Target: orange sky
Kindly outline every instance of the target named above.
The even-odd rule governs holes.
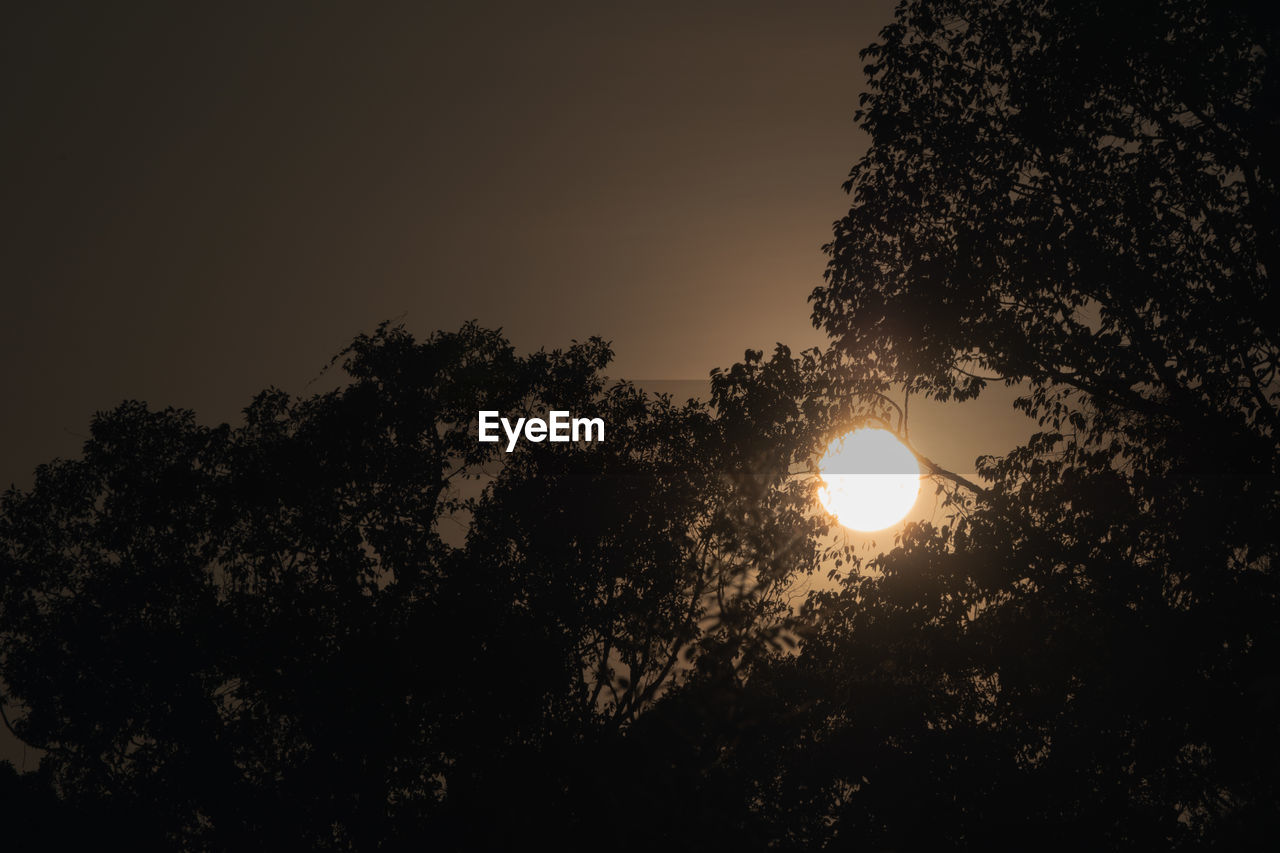
[[[810,324],[806,296],[820,282],[831,225],[848,207],[840,185],[867,142],[851,121],[863,80],[858,52],[891,17],[892,0],[857,3],[651,3],[628,11],[601,4],[376,4],[21,4],[0,34],[4,223],[0,231],[5,287],[0,322],[0,485],[28,486],[36,463],[78,453],[93,413],[130,398],[194,409],[205,422],[234,421],[255,392],[271,384],[298,393],[354,334],[396,317],[420,335],[472,319],[504,329],[518,347],[560,346],[596,334],[614,341],[613,376],[690,381],[781,340],[797,351],[825,340]],[[973,455],[1005,449],[1027,429],[1000,391],[988,400],[945,408],[912,402],[912,433],[920,449],[956,471],[971,472]],[[914,516],[929,515],[933,491],[926,485]],[[3,756],[21,760],[18,746],[1,737]]]
[[[129,398],[195,409],[205,422],[234,421],[255,392],[271,384],[299,393],[357,332],[398,316],[420,335],[472,319],[503,328],[518,347],[560,346],[594,334],[614,341],[613,376],[692,380],[779,340],[798,350],[824,341],[810,323],[806,296],[822,279],[824,243],[849,202],[839,186],[867,143],[851,120],[863,79],[857,53],[891,17],[891,1],[860,3],[658,3],[627,11],[586,3],[438,8],[444,4],[175,6],[171,4],[27,4],[0,37],[6,223],[0,231],[6,288],[0,331],[4,415],[0,418],[0,485],[29,485],[33,466],[52,457],[77,455],[92,413]],[[999,448],[971,446],[956,436],[997,439],[1008,407],[977,402],[940,416],[940,433],[914,430],[956,469],[970,470],[972,454]]]

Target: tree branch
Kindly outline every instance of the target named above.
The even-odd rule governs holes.
[[[944,468],[938,465],[914,449],[911,445],[904,442],[905,446],[910,450],[920,464],[925,467],[931,476],[938,476],[970,490],[979,497],[989,496],[990,490],[978,485],[961,475]]]

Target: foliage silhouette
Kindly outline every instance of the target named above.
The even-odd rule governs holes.
[[[498,333],[471,325],[419,341],[398,327],[359,337],[338,357],[351,380],[337,391],[299,400],[274,389],[257,396],[240,426],[202,427],[191,413],[128,403],[97,417],[82,459],[41,466],[32,490],[5,494],[0,509],[0,704],[19,737],[47,751],[37,774],[0,773],[0,795],[30,811],[55,844],[83,844],[65,818],[75,814],[143,849],[511,849],[526,846],[710,849],[1251,848],[1280,830],[1277,554],[1279,384],[1276,293],[1276,31],[1263,5],[1178,1],[1129,4],[907,0],[866,56],[871,85],[858,116],[873,144],[851,174],[852,210],[836,225],[826,282],[813,293],[814,320],[833,338],[831,353],[754,352],[713,378],[710,401],[680,404],[604,377],[610,350],[599,339],[521,357]],[[830,542],[807,475],[815,450],[862,418],[903,421],[888,393],[968,400],[992,382],[1015,384],[1040,431],[1024,446],[978,462],[981,485],[934,466],[956,515],[946,526],[910,525],[894,549],[863,566]],[[477,409],[537,415],[552,407],[604,417],[609,434],[602,445],[521,445],[512,453],[474,440]],[[794,613],[798,578],[851,561],[859,570]]]
[[[471,326],[418,343],[400,327],[359,337],[341,356],[350,384],[304,400],[271,389],[256,397],[239,428],[199,426],[191,413],[127,403],[96,418],[82,459],[41,466],[32,490],[3,497],[0,655],[7,711],[19,736],[46,751],[40,774],[69,807],[129,815],[137,845],[187,849],[418,848],[426,837],[447,849],[507,848],[535,839],[613,834],[638,799],[658,804],[668,818],[628,830],[634,843],[721,838],[752,820],[740,799],[690,798],[698,772],[678,791],[665,782],[709,735],[691,710],[633,730],[642,713],[673,693],[733,695],[757,665],[787,649],[794,581],[830,557],[825,518],[811,512],[813,481],[794,476],[824,439],[818,424],[844,421],[854,403],[825,408],[813,402],[826,373],[815,354],[756,353],[713,380],[712,401],[679,404],[601,375],[611,353],[599,339],[521,358],[498,333]],[[476,411],[492,407],[509,414],[537,414],[553,407],[604,418],[609,434],[599,444],[521,444],[512,454],[476,440]]]
[[[909,2],[865,55],[870,86],[857,116],[873,142],[850,176],[852,208],[836,226],[825,283],[813,293],[814,318],[831,336],[850,388],[964,400],[996,381],[1025,389],[1017,404],[1041,430],[1026,445],[977,463],[989,486],[952,492],[958,514],[950,526],[910,528],[900,546],[834,593],[814,596],[804,654],[773,674],[808,717],[775,748],[789,753],[779,791],[810,846],[842,837],[900,849],[978,848],[1028,839],[1070,848],[1243,847],[1280,829],[1277,559],[1280,306],[1269,272],[1276,270],[1277,32],[1264,5],[1207,3]]]

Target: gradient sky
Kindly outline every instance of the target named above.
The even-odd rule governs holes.
[[[525,351],[598,334],[614,342],[612,375],[643,379],[693,380],[780,340],[799,350],[825,341],[810,323],[806,299],[826,265],[820,249],[849,202],[840,185],[868,142],[851,121],[864,80],[858,53],[892,17],[890,0],[857,3],[648,3],[624,9],[605,4],[29,3],[9,10],[1,39],[4,300],[0,318],[0,485],[29,486],[36,463],[79,454],[92,414],[128,398],[195,409],[204,422],[235,421],[254,393],[271,384],[299,394],[351,337],[396,317],[421,336],[471,320],[502,329]],[[968,471],[977,452],[998,452],[1027,430],[1002,389],[983,401],[944,408],[912,403],[912,434],[919,448],[955,470]],[[0,755],[22,763],[21,746],[0,735]],[[916,516],[933,514],[932,489],[926,485]]]
[[[520,349],[560,346],[594,334],[613,341],[617,357],[610,375],[692,380],[779,340],[798,350],[825,340],[810,324],[806,296],[821,280],[824,244],[849,201],[839,186],[867,143],[851,119],[864,81],[858,53],[892,17],[891,1],[860,3],[649,3],[616,9],[612,4],[32,3],[10,12],[0,47],[4,116],[4,302],[0,330],[4,414],[0,424],[0,485],[28,486],[35,463],[78,454],[92,414],[129,398],[193,409],[207,422],[235,421],[254,393],[270,384],[300,393],[344,343],[385,319],[399,318],[420,336],[473,319],[504,330]],[[962,469],[972,448],[947,441],[944,455]],[[970,408],[975,437],[990,431]]]

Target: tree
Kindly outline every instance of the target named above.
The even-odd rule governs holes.
[[[750,813],[725,779],[721,796],[694,798],[725,737],[725,703],[702,698],[736,695],[754,668],[787,648],[793,582],[821,564],[827,521],[810,510],[812,483],[791,475],[822,440],[819,425],[846,408],[802,404],[825,374],[815,354],[757,353],[714,379],[712,401],[678,403],[602,376],[611,352],[600,339],[518,357],[500,334],[471,325],[418,342],[400,327],[357,338],[339,357],[351,381],[336,391],[299,400],[269,388],[247,408],[242,426],[202,427],[192,413],[129,402],[96,417],[81,459],[40,466],[33,489],[6,493],[0,508],[0,679],[7,718],[18,736],[45,751],[40,776],[69,809],[111,817],[136,845],[167,849],[416,848],[428,837],[444,848],[509,848],[532,837],[596,837],[642,803],[668,817],[631,828],[634,841],[749,836]],[[517,417],[561,408],[604,418],[608,432],[603,443],[502,445],[477,442],[475,420],[482,407]],[[673,695],[680,709],[640,723]],[[684,786],[663,781],[684,766]]]
[[[833,337],[830,353],[753,352],[713,378],[710,401],[680,404],[604,378],[609,348],[599,340],[519,357],[498,333],[471,326],[418,341],[400,328],[359,337],[340,357],[351,382],[306,400],[268,389],[235,428],[199,426],[193,414],[129,403],[96,418],[83,458],[42,466],[32,489],[0,502],[0,706],[17,734],[47,752],[38,778],[6,778],[5,787],[46,815],[71,808],[126,827],[136,846],[191,849],[378,848],[510,849],[537,837],[568,846],[819,849],[1247,847],[1280,829],[1277,559],[1277,303],[1268,278],[1276,263],[1276,33],[1261,6],[1172,1],[1131,4],[906,0],[867,57],[870,89],[858,115],[873,144],[851,175],[852,210],[837,224],[826,281],[813,295],[814,320]],[[970,399],[994,381],[1025,388],[1018,405],[1040,428],[1026,445],[978,462],[982,485],[931,468],[951,484],[952,521],[908,527],[899,543],[793,614],[794,580],[852,556],[827,546],[827,519],[813,509],[812,456],[835,434],[866,418],[889,418],[891,393]],[[479,407],[520,415],[561,408],[603,416],[610,434],[601,445],[521,445],[513,453],[473,440]]]
[[[797,827],[816,813],[807,842],[853,838],[902,848],[979,847],[989,843],[1127,848],[1245,844],[1272,835],[1280,822],[1277,656],[1280,652],[1277,564],[1280,301],[1269,275],[1277,268],[1277,33],[1266,6],[1180,1],[1126,3],[908,2],[864,55],[870,84],[857,116],[873,143],[850,175],[851,210],[836,226],[825,283],[812,296],[815,321],[831,335],[849,385],[865,393],[898,390],[942,400],[972,398],[994,381],[1025,389],[1017,404],[1041,429],[1026,445],[977,462],[987,486],[958,492],[960,511],[949,527],[920,526],[838,593],[815,596],[803,654],[772,676],[807,714],[781,767],[781,819]]]

